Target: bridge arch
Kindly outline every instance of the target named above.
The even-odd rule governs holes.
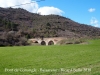
[[[51,39],[48,43],[48,45],[54,45],[54,43]]]
[[[46,43],[47,42],[43,41],[42,40],[41,45],[46,45]]]
[[[38,43],[38,41],[33,42],[36,43]]]

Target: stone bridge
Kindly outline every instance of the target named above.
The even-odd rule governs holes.
[[[58,44],[58,42],[64,39],[67,39],[64,37],[54,37],[52,38],[42,38],[44,39],[39,38],[35,38],[29,39],[32,43],[36,43],[42,45],[54,45]]]

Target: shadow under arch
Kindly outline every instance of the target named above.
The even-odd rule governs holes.
[[[49,41],[48,44],[49,45],[54,45],[54,42],[53,41]]]
[[[42,40],[41,45],[46,45],[46,43],[47,42],[43,41]]]
[[[36,43],[38,43],[38,41],[33,42]]]

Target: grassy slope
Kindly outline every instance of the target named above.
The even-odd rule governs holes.
[[[34,46],[18,47],[1,47],[0,50],[0,75],[100,75],[100,44],[100,40],[92,40],[89,45],[70,45],[54,46]],[[12,69],[10,68],[17,69],[15,68],[19,69],[22,68],[31,69],[35,68],[37,71],[32,73],[30,72],[19,72],[21,71],[15,72],[5,72],[5,68]],[[73,71],[69,73],[70,72],[63,71],[65,72],[60,71],[61,68],[68,69],[75,68],[75,69],[79,68],[83,69],[84,68],[91,68],[91,72],[86,71],[82,72],[73,72]],[[57,69],[57,71],[52,73],[53,72],[43,72],[39,71],[40,68],[47,69]]]

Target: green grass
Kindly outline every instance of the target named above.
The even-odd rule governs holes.
[[[89,44],[79,45],[70,45],[52,46],[30,46],[8,47],[0,47],[0,75],[100,75],[100,40],[93,40],[89,41]],[[72,69],[77,69],[75,70],[81,69],[82,71],[75,72],[74,70],[70,70]],[[41,68],[44,69],[44,72],[40,70]],[[90,69],[88,70],[84,70],[84,68]],[[62,67],[65,70],[61,70]],[[26,68],[26,72],[25,70]],[[46,71],[47,70],[49,71]],[[50,71],[51,70],[53,71]]]

